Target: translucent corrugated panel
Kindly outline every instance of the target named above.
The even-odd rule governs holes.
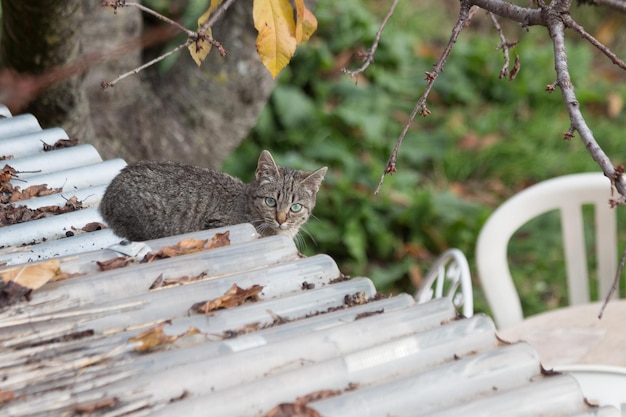
[[[498,340],[492,320],[484,315],[461,319],[448,298],[417,304],[407,293],[388,297],[379,293],[369,277],[346,278],[330,255],[302,256],[292,240],[284,236],[260,238],[250,223],[143,242],[126,242],[107,229],[90,231],[89,223],[102,222],[97,206],[110,180],[127,164],[121,159],[102,161],[96,149],[87,144],[43,152],[43,141],[49,144],[68,136],[59,128],[42,130],[35,117],[28,115],[13,116],[0,104],[0,143],[0,155],[13,155],[7,163],[22,172],[12,184],[22,188],[40,184],[63,189],[61,193],[15,202],[32,209],[50,205],[62,206],[74,195],[85,209],[1,228],[0,236],[0,276],[12,271],[28,275],[54,257],[65,279],[47,283],[31,292],[10,297],[10,288],[0,293],[0,314],[0,415],[20,417],[59,415],[136,416],[279,416],[305,406],[322,417],[502,416],[620,416],[616,408],[597,408],[585,402],[579,386],[571,376],[543,372],[535,349],[524,343],[510,345]],[[186,239],[209,240],[228,231],[228,245],[158,260],[150,255]],[[257,289],[245,297],[235,294],[236,290]],[[107,262],[120,262],[120,268],[108,268]]]

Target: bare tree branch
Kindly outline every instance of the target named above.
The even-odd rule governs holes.
[[[573,127],[580,135],[582,140],[591,156],[601,168],[605,175],[614,182],[617,191],[622,195],[626,195],[626,183],[622,175],[616,176],[616,171],[611,161],[598,144],[591,130],[587,124],[581,112],[579,103],[575,94],[574,89],[569,72],[564,33],[565,25],[562,20],[560,14],[554,13],[553,9],[546,9],[547,21],[547,26],[552,39],[555,59],[555,70],[557,74],[557,84],[560,88]]]
[[[623,13],[626,13],[626,0],[589,0],[582,2],[588,4],[602,6],[606,6]]]
[[[614,54],[610,49],[595,38],[590,34],[579,24],[569,15],[562,15],[563,21],[566,26],[573,29],[581,35],[584,39],[588,40],[591,44],[597,48],[603,53],[616,65],[625,70],[626,70],[626,63],[621,59]]]
[[[503,65],[499,74],[499,78],[506,78],[510,62],[509,45],[505,37],[502,29],[496,17],[492,12],[487,12],[494,26],[500,37],[501,43],[496,49],[502,49],[504,57],[504,61]]]
[[[618,268],[614,278],[614,280],[610,290],[606,297],[598,315],[598,319],[601,319],[606,307],[613,296],[617,290],[620,279],[626,260],[626,247],[622,254]]]
[[[513,68],[509,71],[510,59],[510,48],[516,45],[519,42],[508,42],[505,37],[502,29],[500,25],[496,16],[492,13],[488,12],[489,17],[490,17],[495,28],[498,33],[501,40],[501,44],[495,49],[502,49],[504,57],[504,62],[499,75],[499,79],[507,78],[507,75],[510,81],[514,80],[519,72],[521,64],[518,53],[516,54],[515,61]]]
[[[525,8],[500,0],[471,0],[471,4],[479,7],[501,17],[520,23],[525,26],[545,25],[540,9]]]
[[[146,13],[151,15],[179,30],[185,33],[188,37],[186,41],[157,57],[142,65],[122,74],[110,82],[104,81],[101,84],[103,89],[115,86],[116,83],[131,75],[135,75],[147,68],[165,59],[175,53],[201,40],[206,40],[218,49],[221,56],[225,56],[226,52],[222,44],[211,36],[209,31],[211,27],[223,14],[235,0],[228,0],[222,4],[220,8],[196,31],[191,30],[149,8],[138,3],[118,0],[112,1],[105,1],[100,4],[104,7],[112,7],[116,13],[118,8],[131,6],[135,7]]]
[[[194,42],[189,38],[185,43],[181,44],[169,51],[153,59],[138,67],[119,76],[113,80],[109,82],[103,81],[100,86],[104,89],[115,86],[116,83],[125,78],[131,75],[135,75],[147,68],[163,60],[174,53],[188,46]]]
[[[178,22],[174,21],[151,9],[139,3],[116,0],[117,1],[105,1],[101,3],[101,6],[106,7],[112,7],[116,13],[118,8],[125,7],[135,7],[139,9],[145,13],[149,14],[187,34],[190,38],[196,34],[192,31],[179,24]]]
[[[345,68],[342,69],[342,72],[349,75],[354,78],[363,72],[370,64],[374,62],[374,55],[378,47],[382,32],[388,21],[392,15],[399,0],[393,0],[387,14],[383,20],[375,36],[374,42],[365,55],[362,66],[357,69],[352,71]]]
[[[378,194],[385,178],[386,174],[392,174],[397,171],[396,164],[398,151],[405,137],[412,122],[418,113],[425,117],[430,113],[425,104],[431,90],[438,75],[443,71],[445,62],[450,54],[453,46],[464,27],[470,15],[471,3],[467,0],[461,0],[460,5],[459,17],[452,31],[452,34],[444,50],[435,65],[433,71],[426,73],[427,84],[424,92],[416,104],[403,128],[401,133],[388,160],[386,167],[373,194]]]

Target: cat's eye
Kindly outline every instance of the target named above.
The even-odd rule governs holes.
[[[290,209],[292,212],[296,212],[296,213],[301,211],[303,207],[302,205],[298,203],[295,203],[291,205]]]
[[[276,200],[274,198],[270,197],[266,197],[265,200],[265,204],[270,207],[275,207],[276,205]]]

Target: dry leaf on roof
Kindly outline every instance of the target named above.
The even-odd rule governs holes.
[[[17,206],[10,204],[4,206],[2,211],[0,211],[0,226],[16,224],[39,219],[45,217],[71,212],[82,207],[81,203],[71,199],[66,201],[65,206],[46,206],[33,209],[23,206]]]
[[[53,145],[48,144],[42,141],[43,145],[43,151],[46,151],[45,152],[64,148],[76,146],[80,141],[79,139],[75,138],[71,139],[60,139],[56,141]]]
[[[0,173],[0,182],[5,183],[9,181],[14,178],[17,178],[17,171],[11,166],[7,164],[5,164],[5,165]]]
[[[319,390],[297,398],[294,403],[282,403],[270,410],[264,417],[321,417],[321,415],[315,410],[307,406],[308,403],[333,397],[342,394],[344,390],[332,390]]]
[[[206,246],[206,249],[212,249],[227,246],[231,245],[230,244],[230,236],[229,238],[230,232],[228,231],[224,231],[226,232],[215,234]]]
[[[225,232],[216,234],[210,241],[208,239],[202,240],[192,238],[184,239],[171,246],[167,246],[155,253],[147,255],[145,261],[147,262],[151,262],[155,259],[167,258],[194,253],[200,251],[230,245],[229,231]]]
[[[9,268],[0,271],[0,277],[2,281],[0,284],[0,308],[17,302],[24,298],[29,299],[32,291],[39,288],[52,279],[60,272],[60,263],[58,259],[52,259],[47,261],[28,265]]]
[[[38,185],[32,185],[23,190],[18,186],[14,187],[11,194],[9,198],[9,202],[14,202],[29,199],[31,198],[44,196],[59,193],[62,191],[62,187],[60,188],[48,188],[47,184],[42,184]]]
[[[196,312],[205,314],[219,309],[230,308],[238,306],[250,301],[257,301],[259,295],[263,288],[263,286],[256,284],[246,289],[241,288],[234,283],[229,290],[223,295],[217,298],[204,302],[196,303],[192,305],[191,309]]]
[[[0,406],[4,403],[12,401],[16,398],[15,393],[13,390],[9,390],[5,391],[0,391]]]
[[[200,240],[191,238],[182,240],[171,246],[166,246],[157,252],[152,254],[147,255],[148,261],[146,262],[150,262],[158,258],[166,258],[178,256],[197,252],[203,250],[205,245],[209,240]]]
[[[304,404],[290,403],[282,403],[275,407],[266,414],[265,417],[321,417],[321,415],[315,410],[309,407]]]
[[[206,271],[204,271],[199,274],[192,276],[185,276],[174,278],[168,278],[164,279],[161,273],[149,288],[151,290],[163,288],[167,287],[183,285],[189,283],[196,282],[205,278],[207,275]]]
[[[359,305],[368,303],[369,301],[367,294],[364,292],[355,292],[357,293],[350,294],[346,294],[344,298],[344,304],[350,307],[355,305]]]
[[[73,412],[81,414],[91,414],[97,411],[108,408],[113,407],[119,404],[119,399],[115,397],[111,397],[84,404],[77,404],[73,406]]]
[[[90,222],[80,229],[86,232],[93,232],[99,230],[105,229],[106,227],[105,225],[99,222]]]
[[[60,281],[64,280],[78,277],[83,276],[86,274],[84,273],[70,273],[62,272],[60,269],[56,275],[49,281],[53,282]]]
[[[328,389],[326,390],[318,390],[300,397],[297,397],[295,403],[304,405],[310,402],[330,398],[342,394],[343,390],[332,390]]]
[[[133,343],[140,343],[135,348],[136,351],[143,352],[172,343],[182,337],[201,333],[197,328],[191,327],[185,332],[179,335],[166,335],[163,329],[167,324],[171,324],[171,321],[164,321],[154,327],[143,332],[135,337],[129,338],[129,341]]]
[[[96,261],[98,266],[101,271],[106,271],[126,267],[129,263],[133,262],[133,258],[129,256],[122,256],[103,261]]]

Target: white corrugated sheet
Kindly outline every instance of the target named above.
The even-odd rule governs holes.
[[[82,210],[0,228],[0,274],[7,269],[47,265],[45,259],[56,258],[67,279],[47,283],[18,303],[0,309],[0,416],[90,415],[118,416],[283,416],[306,403],[308,416],[338,417],[465,416],[617,416],[621,413],[612,407],[597,407],[586,402],[573,377],[543,371],[535,350],[525,343],[509,344],[498,339],[491,319],[482,315],[463,320],[446,298],[418,305],[407,293],[382,298],[368,278],[344,279],[333,259],[325,255],[302,257],[292,241],[282,236],[259,239],[253,227],[245,224],[140,243],[124,244],[108,230],[82,231],[90,222],[103,222],[96,209],[106,185],[125,164],[122,160],[103,161],[89,144],[42,153],[40,143],[68,137],[58,129],[42,130],[33,115],[12,116],[0,106],[0,155],[14,155],[4,162],[25,173],[13,183],[22,187],[41,184],[63,188],[61,193],[14,203],[32,208],[62,204],[74,196],[85,204]],[[142,263],[143,256],[171,246],[184,239],[210,240],[217,234],[229,231],[230,245]],[[193,305],[221,297],[234,283],[241,288],[263,286],[257,301],[205,313],[194,312]],[[151,328],[160,339],[155,347],[144,352],[137,338]],[[130,255],[129,266],[105,271],[97,264]],[[180,285],[160,287],[159,283],[178,280]]]

